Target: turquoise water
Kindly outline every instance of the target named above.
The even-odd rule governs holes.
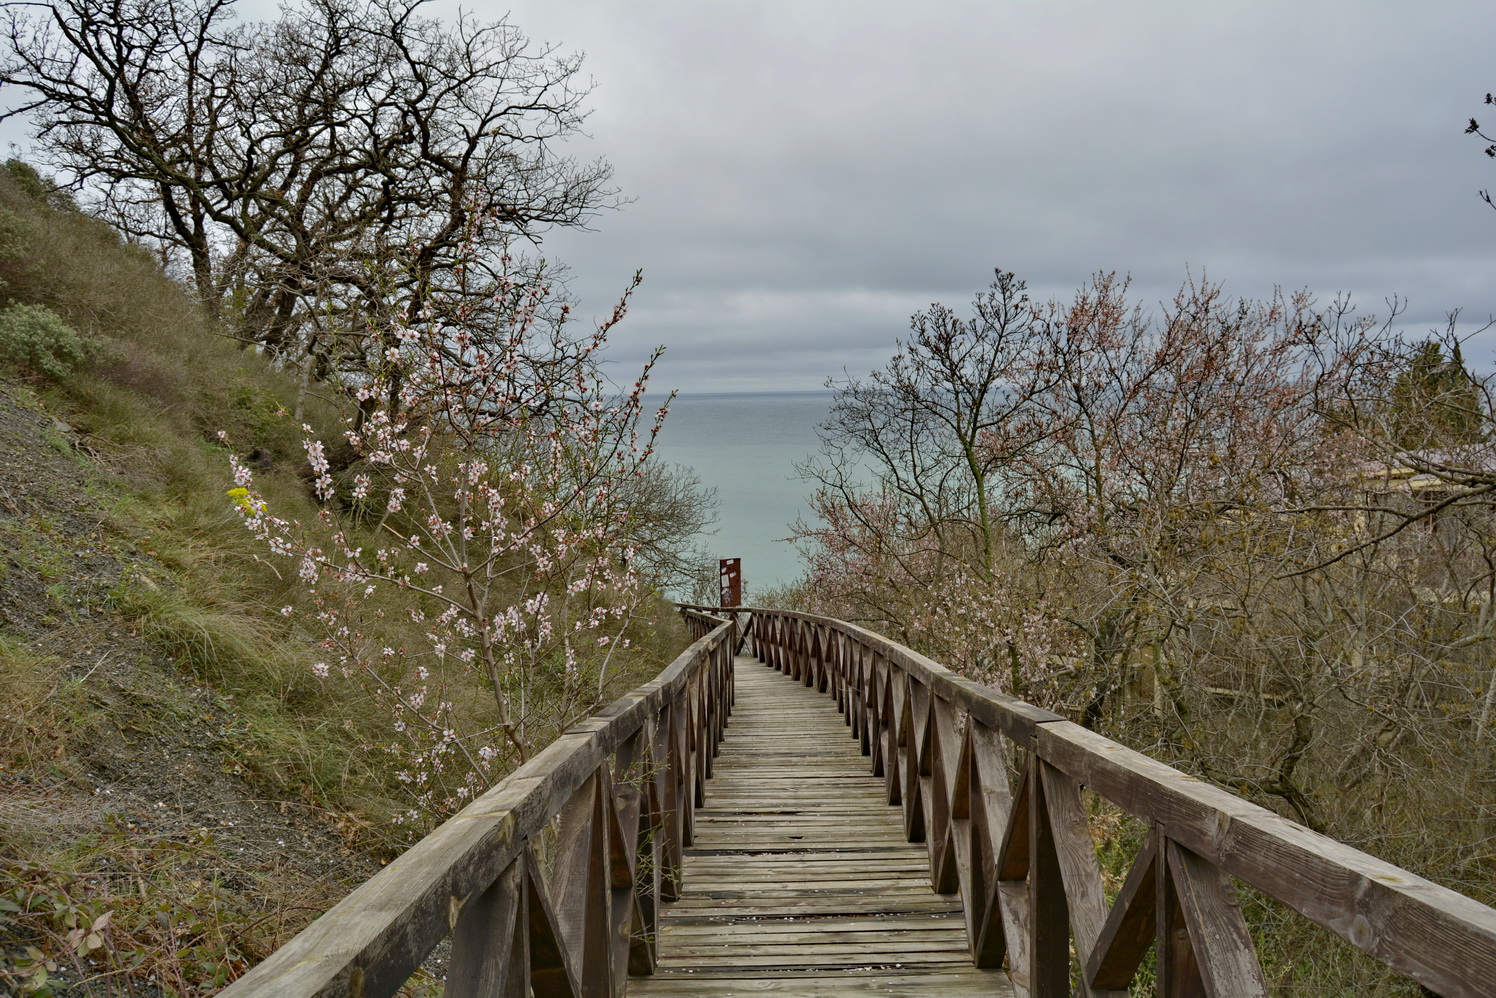
[[[741,557],[744,581],[748,591],[793,582],[803,573],[795,547],[784,541],[797,517],[811,518],[805,500],[812,486],[795,478],[794,465],[818,451],[817,425],[826,418],[832,396],[827,392],[747,393],[681,395],[676,398],[657,443],[657,455],[669,462],[694,468],[705,487],[718,489],[717,533],[699,538],[699,544],[712,558]]]

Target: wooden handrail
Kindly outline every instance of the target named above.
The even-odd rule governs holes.
[[[1265,995],[1268,990],[1230,880],[1233,876],[1279,900],[1439,996],[1490,995],[1496,988],[1496,910],[1200,781],[1058,716],[975,683],[880,635],[832,618],[780,610],[738,607],[753,617],[752,651],[760,660],[835,698],[876,773],[884,777],[889,803],[901,805],[908,838],[927,843],[935,889],[962,896],[973,960],[980,967],[1008,965],[1011,976],[1035,998],[1071,995],[1071,953],[1075,954],[1086,995],[1123,994],[1148,950],[1155,947],[1161,994]],[[1108,905],[1081,795],[1083,786],[1150,825],[1148,836],[1116,901]],[[1010,780],[1009,757],[1023,759]]]
[[[621,995],[627,974],[648,974],[655,967],[656,909],[679,894],[681,851],[692,840],[693,810],[699,805],[733,700],[732,665],[739,634],[735,622],[691,611],[685,615],[695,642],[657,677],[570,730],[417,844],[222,993],[225,998],[383,998],[394,993],[448,934],[453,940],[446,992],[447,996]]]

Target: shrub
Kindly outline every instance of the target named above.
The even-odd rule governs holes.
[[[71,192],[55,183],[51,178],[45,177],[30,165],[18,159],[12,158],[4,162],[4,170],[15,182],[17,187],[26,195],[39,202],[58,210],[77,211],[77,203]]]
[[[75,365],[85,360],[89,352],[89,344],[52,310],[42,305],[12,304],[0,310],[0,360],[15,367],[30,370],[53,379],[64,378]]]

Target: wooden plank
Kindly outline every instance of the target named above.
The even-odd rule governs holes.
[[[775,932],[783,929],[801,931],[793,916],[781,917],[726,917],[704,914],[697,917],[680,917],[672,919],[662,930],[662,935],[680,935],[705,934],[732,935],[736,933]],[[817,924],[821,930],[841,932],[949,931],[958,912],[937,912],[918,917],[873,915],[847,916],[823,919]]]
[[[1171,840],[1165,843],[1168,864],[1207,993],[1222,998],[1267,998],[1268,988],[1233,887],[1226,874]]]
[[[1155,867],[1158,884],[1156,888],[1156,987],[1159,998],[1207,998],[1207,992],[1187,925],[1184,918],[1176,888],[1176,883],[1162,853]]]
[[[1482,994],[1496,978],[1496,910],[1318,833],[1070,723],[1045,724],[1037,737],[1042,758],[1104,797],[1158,825],[1162,833],[1227,873],[1280,899],[1310,919],[1435,992],[1443,995]]]
[[[788,926],[798,935],[802,932],[791,919],[759,918],[706,918],[675,918],[661,931],[664,937],[703,935],[725,938],[740,935],[771,937],[782,928]],[[938,931],[946,934],[951,928],[953,914],[935,914],[922,917],[893,917],[880,915],[857,917],[825,918],[817,924],[822,933],[873,933]]]
[[[611,907],[606,884],[605,820],[600,807],[601,773],[594,773],[561,809],[551,872],[547,885],[550,904],[554,912],[560,938],[575,963],[573,969],[582,986],[584,998],[606,998],[609,964],[606,944]]]
[[[577,958],[569,951],[556,914],[552,907],[545,885],[541,881],[537,862],[530,847],[526,846],[521,855],[520,869],[525,881],[525,906],[529,917],[527,936],[531,990],[536,998],[581,998],[582,986],[576,975]]]
[[[834,974],[823,972],[765,972],[759,976],[744,974],[729,976],[713,973],[662,974],[651,980],[651,994],[662,996],[699,995],[792,995],[801,998],[864,998],[871,993],[886,998],[922,998],[927,995],[980,996],[987,998],[1004,993],[1003,982],[993,982],[995,972],[983,972],[976,977],[964,971],[952,971],[929,968],[910,974],[893,968],[876,970],[845,969]]]
[[[1031,757],[1027,773],[1029,804],[1027,809],[1028,829],[1030,945],[1029,966],[1029,991],[1033,998],[1065,998],[1069,995],[1070,963],[1067,897],[1052,824],[1045,783],[1042,777],[1043,761]]]
[[[453,951],[444,994],[452,998],[519,998],[528,992],[529,955],[526,930],[525,885],[521,868],[524,860],[519,858],[504,871],[490,888],[463,907],[453,932]]]
[[[926,848],[906,842],[900,808],[886,806],[884,780],[872,774],[856,729],[838,712],[834,696],[817,694],[816,687],[836,688],[821,663],[785,660],[782,672],[740,659],[737,668],[737,703],[722,754],[706,787],[706,805],[695,813],[695,839],[685,853],[680,899],[662,909],[658,942],[659,963],[653,976],[629,980],[629,996],[767,994],[1011,995],[1005,974],[973,968],[958,897],[935,895],[930,886]],[[808,628],[794,638],[833,661],[842,653]]]
[[[725,963],[737,971],[756,969],[779,971],[790,969],[823,969],[829,971],[851,968],[884,965],[896,965],[905,970],[923,966],[936,966],[948,968],[968,966],[968,959],[963,949],[956,949],[946,953],[915,953],[900,949],[890,949],[878,951],[839,953],[827,950],[812,943],[773,948],[779,951],[766,953],[746,952],[739,948],[709,954],[689,953],[677,958],[667,954],[661,959],[660,969],[694,968],[707,961],[717,960]],[[630,993],[648,993],[647,988],[642,992],[636,991]]]
[[[683,901],[680,908],[671,913],[672,918],[708,914],[717,916],[821,918],[860,915],[901,915],[957,914],[960,906],[939,901],[901,900],[890,898],[844,898],[836,900],[781,899],[768,906],[765,899],[751,899],[700,901]],[[766,907],[772,907],[772,914],[765,916]]]
[[[1088,954],[1093,951],[1104,930],[1108,912],[1099,864],[1079,786],[1068,776],[1041,761],[1037,768],[1037,775],[1042,783],[1053,846],[1063,881],[1063,892],[1077,954]],[[1084,991],[1094,998],[1126,998],[1126,992],[1100,988],[1087,984]]]

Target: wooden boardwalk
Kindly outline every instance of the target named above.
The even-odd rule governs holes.
[[[735,624],[684,606],[693,642],[656,677],[572,728],[223,991],[222,998],[393,998],[437,945],[450,938],[447,998],[524,998],[528,995],[647,996],[1014,995],[1004,972],[971,968],[964,926],[974,925],[983,963],[1006,962],[1025,995],[1124,994],[1139,976],[1165,993],[1259,995],[1270,992],[1233,881],[1249,884],[1435,995],[1488,996],[1496,976],[1496,911],[1184,774],[1047,711],[963,679],[916,652],[850,623],[795,611],[752,609],[753,649],[785,672],[733,654],[742,634]],[[1127,811],[1150,829],[1119,891],[1106,891],[1082,789]],[[791,675],[838,690],[903,798],[893,809],[836,708]],[[935,895],[927,883],[926,854],[934,854],[942,885],[964,894]],[[929,847],[904,842],[905,819],[930,835]]]
[[[736,700],[727,733],[707,788],[706,806],[696,811],[694,844],[685,851],[683,896],[662,909],[658,968],[653,976],[629,980],[630,996],[730,995],[1011,995],[1006,974],[972,968],[959,898],[931,892],[925,846],[906,843],[899,809],[885,804],[883,779],[873,776],[833,701],[744,655],[736,658]]]

